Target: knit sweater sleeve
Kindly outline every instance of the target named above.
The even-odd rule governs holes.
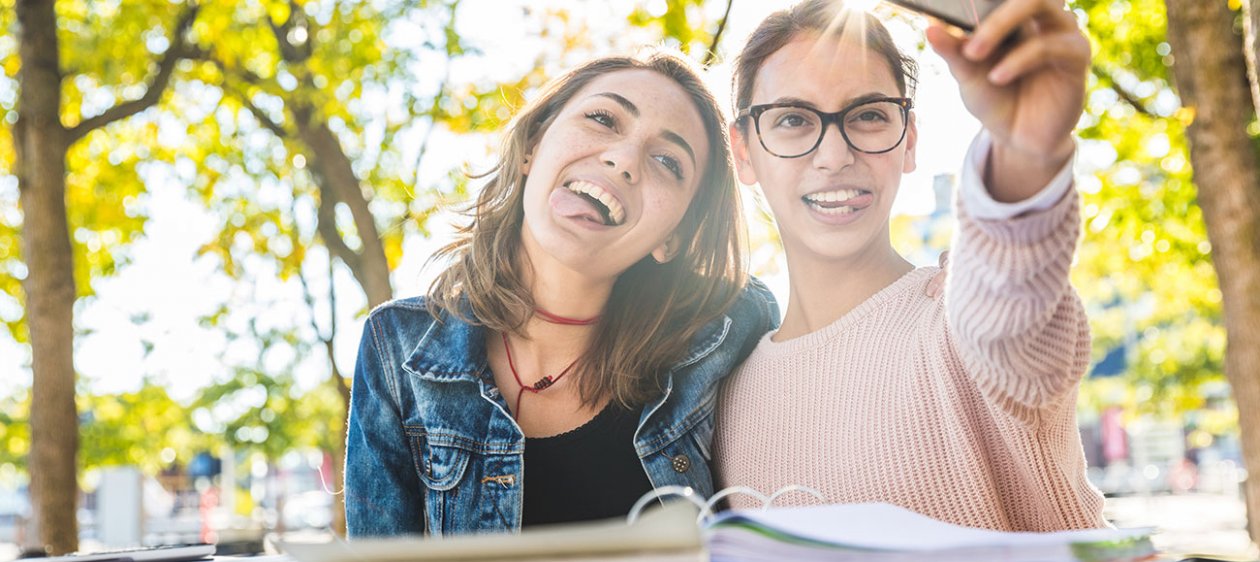
[[[967,211],[968,196],[959,197],[957,203],[958,229],[954,240],[946,293],[946,315],[953,344],[965,368],[987,399],[1026,425],[1035,426],[1045,411],[1061,405],[1089,367],[1090,337],[1087,316],[1068,276],[1079,235],[1079,196],[1073,188],[1050,206],[1009,218],[988,220],[976,218]],[[982,182],[983,159],[970,155],[962,177],[963,189],[985,189]],[[985,143],[976,143],[971,150],[986,149]]]

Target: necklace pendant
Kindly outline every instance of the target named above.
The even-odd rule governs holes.
[[[545,376],[536,382],[532,385],[533,389],[537,391],[541,391],[546,389],[550,387],[554,382],[551,376]]]

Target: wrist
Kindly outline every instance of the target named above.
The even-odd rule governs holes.
[[[998,202],[1011,203],[1025,200],[1037,193],[1051,181],[1071,160],[1074,155],[1076,146],[1072,137],[1068,136],[1054,149],[1047,151],[1030,151],[1001,142],[995,141],[991,146],[984,172],[985,182],[991,197]]]

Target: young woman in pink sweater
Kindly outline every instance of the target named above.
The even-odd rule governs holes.
[[[781,329],[768,334],[723,388],[715,445],[720,486],[746,485],[767,493],[795,483],[821,490],[829,502],[890,502],[951,523],[998,529],[1041,531],[1104,526],[1102,496],[1089,483],[1074,413],[1078,383],[1088,365],[1090,346],[1087,318],[1068,278],[1079,230],[1078,197],[1072,186],[1073,129],[1081,113],[1090,46],[1061,0],[1007,0],[966,39],[934,24],[927,38],[957,78],[964,103],[983,125],[964,163],[956,206],[958,221],[944,299],[931,299],[923,289],[938,268],[915,268],[892,248],[889,231],[890,211],[902,174],[914,170],[917,134],[913,110],[914,63],[899,52],[878,20],[864,13],[846,11],[839,0],[812,0],[768,17],[753,34],[736,62],[735,91],[738,114],[731,131],[738,174],[742,182],[760,184],[778,225],[790,270],[790,295]],[[779,503],[817,501],[800,493],[783,497]],[[751,505],[735,496],[736,507]]]

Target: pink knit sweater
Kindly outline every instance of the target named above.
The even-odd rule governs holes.
[[[745,485],[767,493],[795,483],[819,489],[830,502],[888,502],[952,523],[1003,530],[1043,531],[1104,526],[1102,496],[1089,482],[1074,413],[1078,384],[1089,363],[1090,339],[1086,316],[1068,277],[1079,229],[1078,196],[1072,191],[1050,209],[1003,221],[973,220],[961,207],[944,300],[925,297],[923,288],[938,268],[921,268],[907,274],[829,326],[789,341],[774,342],[768,334],[723,388],[717,424],[715,458],[720,486]],[[818,503],[806,494],[791,493],[775,505]],[[748,497],[734,496],[735,507],[753,506]]]

